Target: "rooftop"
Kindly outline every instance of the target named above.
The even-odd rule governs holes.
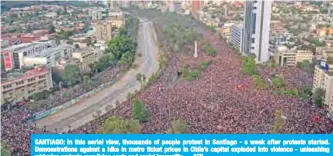
[[[1,84],[1,85],[5,85],[6,83],[10,83],[15,81],[19,81],[25,79],[29,79],[27,78],[33,77],[38,75],[47,73],[48,71],[48,69],[44,67],[38,67],[40,68],[35,68],[24,73],[24,74],[16,72],[17,73],[12,73],[8,75],[10,75],[9,78],[5,79],[2,79]]]
[[[20,43],[22,44],[14,45],[3,50],[6,51],[16,51],[30,46],[33,45],[37,44],[38,43]]]
[[[35,57],[45,57],[50,54],[52,53],[59,52],[61,50],[72,47],[71,45],[66,44],[62,44],[55,47],[51,48],[49,48],[44,50],[39,53],[38,53],[30,56]]]

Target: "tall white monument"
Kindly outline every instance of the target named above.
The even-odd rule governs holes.
[[[195,41],[194,50],[194,58],[197,58],[197,41]]]

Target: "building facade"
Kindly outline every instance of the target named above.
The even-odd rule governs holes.
[[[55,47],[56,45],[55,41],[49,41],[45,42],[41,42],[25,43],[17,45],[12,46],[2,50],[2,53],[5,59],[4,58],[6,70],[19,69],[21,69],[24,65],[24,57],[26,57],[38,54],[42,51],[49,48]]]
[[[333,91],[333,73],[331,72],[326,71],[319,66],[315,66],[314,77],[313,86],[313,90],[315,90],[317,88],[321,88],[326,91],[325,92],[324,104],[328,106],[331,113],[333,113],[333,95],[332,97]]]
[[[252,53],[256,55],[256,62],[263,62],[268,61],[270,56],[269,53],[269,43],[270,23],[271,13],[272,1],[247,1],[245,2],[244,19],[244,23],[243,48],[243,53],[248,54]]]
[[[11,79],[11,78],[6,79],[2,81],[1,86],[1,104],[4,104],[5,102],[14,101],[19,101],[24,99],[28,99],[29,97],[35,93],[41,92],[45,90],[49,90],[53,87],[52,80],[51,71],[50,71],[46,68],[35,68],[25,73],[19,77]]]
[[[237,24],[239,25],[233,25],[231,28],[231,39],[230,43],[237,49],[240,51],[238,52],[242,52],[242,45],[243,29],[243,25],[241,24]]]
[[[296,66],[298,62],[308,61],[311,62],[314,57],[312,51],[308,50],[293,50],[289,49],[285,46],[276,46],[276,49],[274,55],[274,62],[280,66],[287,66],[291,67]]]
[[[82,49],[79,49],[76,51],[72,53],[72,55],[73,59],[77,59],[79,63],[78,62],[79,69],[80,67],[81,72],[86,73],[90,72],[91,71],[90,66],[90,64],[92,64],[97,61],[98,57],[96,52],[91,48],[86,48]]]
[[[67,59],[71,58],[72,54],[72,53],[75,49],[74,45],[62,44],[55,47],[49,48],[44,50],[39,53],[33,55],[27,56],[29,57],[24,57],[23,61],[25,66],[42,65],[46,65],[49,67],[55,67],[57,62],[62,59]]]
[[[101,40],[108,41],[112,39],[112,25],[110,21],[106,21],[102,22],[99,22],[94,24],[95,30],[96,30],[95,33],[96,40]]]

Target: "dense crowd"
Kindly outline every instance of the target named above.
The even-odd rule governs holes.
[[[312,106],[296,98],[274,95],[271,89],[257,90],[253,84],[251,77],[241,73],[241,68],[239,56],[229,48],[224,42],[220,42],[219,37],[205,32],[203,38],[209,41],[217,50],[219,55],[215,57],[208,57],[199,51],[199,57],[194,59],[193,56],[186,56],[175,54],[169,58],[168,66],[157,81],[147,88],[137,94],[135,98],[141,100],[146,106],[150,115],[150,121],[141,125],[143,133],[163,133],[170,127],[169,122],[175,119],[181,118],[187,121],[188,126],[190,133],[268,133],[271,129],[274,118],[274,114],[277,109],[281,110],[285,123],[280,132],[283,133],[331,133],[333,129],[333,124],[326,116],[326,111],[322,108]],[[47,133],[45,129],[37,129],[34,123],[29,123],[24,121],[36,110],[29,109],[29,107],[21,107],[2,113],[2,117],[1,121],[2,125],[2,139],[7,140],[14,153],[18,156],[23,154],[29,152],[30,134],[35,133]],[[272,71],[283,74],[289,86],[299,88],[305,85],[311,85],[312,81],[312,76],[303,72],[296,68],[276,68],[272,69],[265,67],[258,72],[264,77],[268,76]],[[71,130],[67,133],[95,133],[107,117],[113,115],[122,116],[127,118],[131,118],[131,101],[126,101],[114,109],[79,128],[74,130]],[[194,66],[209,60],[213,60],[213,64],[210,65],[207,70],[203,71],[197,79],[193,81],[182,80],[172,87],[169,87],[178,71],[181,71],[183,66],[187,64]],[[60,104],[54,101],[48,103],[47,108]],[[105,76],[107,81],[113,78],[106,74],[100,74]],[[236,87],[240,85],[247,86],[242,88]],[[319,119],[312,120],[315,115]]]
[[[282,128],[279,132],[284,133],[331,133],[333,129],[333,125],[326,115],[326,111],[323,108],[315,107],[294,97],[288,97],[280,95],[274,95],[271,88],[260,90],[256,89],[250,76],[244,75],[241,70],[240,58],[223,42],[219,42],[219,37],[204,33],[204,38],[208,40],[217,50],[219,54],[216,58],[207,57],[200,53],[198,58],[193,58],[193,56],[174,56],[170,59],[168,67],[157,81],[145,90],[138,93],[136,98],[142,101],[146,106],[150,115],[150,121],[141,125],[143,133],[164,133],[170,126],[168,123],[175,119],[181,118],[187,121],[190,133],[269,133],[273,125],[275,110],[280,109],[282,113],[282,117],[285,121]],[[286,84],[289,88],[296,88],[300,89],[305,86],[312,86],[312,75],[297,68],[267,67],[262,65],[257,71],[264,79],[268,79],[272,74],[280,74],[284,76]],[[173,78],[186,63],[193,67],[206,60],[213,60],[214,63],[193,82],[182,80],[172,88],[169,87]],[[97,119],[71,132],[74,133],[95,133],[107,117],[114,115],[129,118],[131,117],[131,102],[127,101],[120,106]],[[241,88],[236,86],[246,86]],[[315,116],[316,120],[312,120]]]
[[[89,91],[89,89],[83,87],[83,84],[76,85],[77,86],[53,92],[47,99],[35,102],[30,102],[22,106],[10,109],[10,110],[2,112],[1,117],[1,134],[2,140],[6,141],[11,149],[11,150],[15,156],[25,155],[29,155],[30,145],[30,134],[39,133],[46,133],[46,128],[38,129],[35,124],[30,120],[33,114],[38,112],[52,108],[62,104],[67,101],[77,97]],[[92,81],[94,81],[96,86],[109,82],[112,80],[116,79],[116,78],[120,71],[119,68],[108,68],[104,70],[104,71],[93,77]],[[67,94],[71,96],[64,97],[63,94]]]

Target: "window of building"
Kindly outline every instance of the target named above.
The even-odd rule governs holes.
[[[19,85],[24,84],[24,81],[19,81],[21,82],[17,82],[16,85]]]
[[[43,76],[39,76],[39,79],[45,78],[46,76],[44,74]]]
[[[11,87],[11,83],[10,85],[4,85],[3,88],[4,89],[10,88]]]
[[[23,52],[23,56],[27,56],[27,52]]]
[[[32,79],[28,79],[28,83],[29,82],[35,81],[35,78],[30,78]]]

